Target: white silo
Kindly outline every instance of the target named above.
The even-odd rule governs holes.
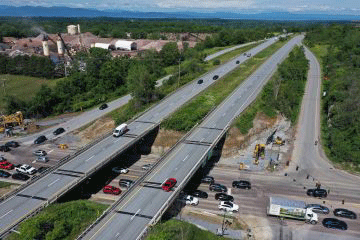
[[[42,40],[43,50],[44,56],[49,56],[50,54],[49,50],[48,39],[47,35],[44,35]]]
[[[57,44],[58,54],[61,56],[65,55],[64,54],[64,47],[63,43],[60,38],[59,36],[57,40]]]
[[[69,25],[67,26],[68,34],[71,35],[76,35],[77,33],[78,28],[77,27],[76,25]]]

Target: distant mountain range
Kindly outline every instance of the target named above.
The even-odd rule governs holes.
[[[191,18],[209,18],[232,19],[272,20],[360,20],[360,16],[352,15],[344,15],[313,13],[300,13],[278,12],[266,12],[249,14],[249,13],[214,12],[211,13],[207,12],[142,12],[118,10],[100,11],[101,10],[79,8],[57,7],[38,7],[28,6],[16,7],[4,5],[0,5],[0,16],[27,17],[106,17],[129,18],[184,18],[182,19]]]

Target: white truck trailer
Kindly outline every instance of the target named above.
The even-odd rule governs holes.
[[[318,220],[318,215],[311,210],[310,208],[306,208],[306,203],[302,201],[288,199],[283,197],[279,197],[271,196],[268,203],[267,210],[267,215],[275,216],[280,217],[296,219],[301,220],[305,220],[306,223],[317,224]]]

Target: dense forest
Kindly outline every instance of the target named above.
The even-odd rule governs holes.
[[[311,47],[326,46],[326,53],[322,58],[322,67],[324,76],[323,85],[322,126],[322,138],[327,152],[331,159],[339,163],[343,163],[360,171],[360,70],[360,33],[359,29],[349,25],[332,25],[327,27],[322,27],[315,29],[307,34],[305,41]]]

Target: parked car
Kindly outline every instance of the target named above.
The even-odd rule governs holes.
[[[14,169],[14,165],[9,162],[5,161],[4,160],[1,164],[0,162],[0,169],[3,169],[10,170]]]
[[[236,60],[236,64],[239,64],[240,63],[239,59],[237,62]]]
[[[223,192],[227,192],[227,187],[221,184],[215,183],[209,185],[209,189],[210,191]]]
[[[57,128],[53,133],[54,135],[58,135],[66,131],[65,130],[65,129],[61,127],[59,128]]]
[[[214,75],[213,78],[213,80],[216,80],[220,77],[218,75]]]
[[[6,158],[2,156],[0,156],[0,164],[3,163],[7,162]]]
[[[36,156],[46,156],[47,155],[46,151],[42,150],[36,150],[32,153]]]
[[[7,152],[11,150],[8,146],[4,145],[1,145],[0,147],[0,151],[5,152]]]
[[[121,187],[129,188],[134,182],[133,180],[125,179],[120,179],[119,184],[120,188]]]
[[[105,102],[104,104],[102,104],[99,108],[99,110],[103,110],[109,107],[108,106]]]
[[[186,191],[187,194],[195,197],[204,198],[208,198],[208,194],[206,192],[199,190],[192,190],[190,191]]]
[[[317,188],[315,189],[308,189],[307,191],[307,195],[310,196],[322,198],[323,197],[327,197],[327,191],[324,189]]]
[[[330,211],[329,208],[326,207],[319,204],[309,204],[305,207],[307,208],[311,208],[313,212],[318,213],[325,214],[329,214]]]
[[[324,227],[329,228],[344,230],[347,230],[347,225],[344,221],[334,218],[327,218],[323,219],[322,223]]]
[[[357,214],[352,211],[346,209],[340,208],[338,208],[334,210],[334,215],[337,216],[346,218],[355,219],[357,218]]]
[[[197,83],[200,84],[204,83],[203,82],[203,79],[199,79]]]
[[[0,177],[7,178],[10,176],[11,176],[11,174],[5,171],[1,170],[0,171]]]
[[[213,177],[211,176],[206,176],[201,179],[201,183],[207,183],[211,184],[215,182]]]
[[[191,205],[195,206],[199,204],[199,199],[190,195],[183,195],[185,196],[181,196],[179,199],[184,202],[185,202],[186,205]]]
[[[175,178],[168,178],[162,185],[162,189],[165,191],[171,191],[174,186],[176,185],[177,181]]]
[[[45,162],[45,163],[49,161],[49,160],[48,156],[38,156],[38,159],[37,157],[36,161],[41,162]]]
[[[241,180],[239,181],[234,181],[232,182],[232,186],[236,188],[247,189],[251,189],[251,183],[249,181]]]
[[[10,141],[4,144],[6,145],[4,146],[11,147],[15,148],[19,146],[19,143],[15,141]]]
[[[119,174],[125,174],[129,172],[129,169],[117,166],[118,167],[114,167],[113,166],[112,171]]]
[[[105,187],[104,185],[103,192],[108,194],[119,195],[121,192],[120,188],[114,187],[116,186],[107,185]]]
[[[149,170],[152,166],[152,164],[146,164],[142,166],[142,170]]]
[[[36,169],[35,168],[30,166],[31,165],[24,164],[22,165],[20,165],[16,167],[15,168],[16,171],[22,173],[26,174],[30,174],[31,175],[36,173]]]
[[[25,181],[29,179],[30,177],[27,175],[20,173],[14,173],[12,176],[13,179]]]
[[[37,139],[34,140],[34,144],[40,144],[47,140],[47,139],[44,135],[40,135]]]
[[[245,56],[250,57],[251,57],[251,53],[249,53]]]
[[[229,211],[236,212],[239,210],[239,206],[238,205],[228,201],[221,201],[218,206],[219,210]]]
[[[234,197],[225,193],[217,193],[215,194],[215,198],[216,200],[225,201],[229,201],[233,202],[234,201]]]

